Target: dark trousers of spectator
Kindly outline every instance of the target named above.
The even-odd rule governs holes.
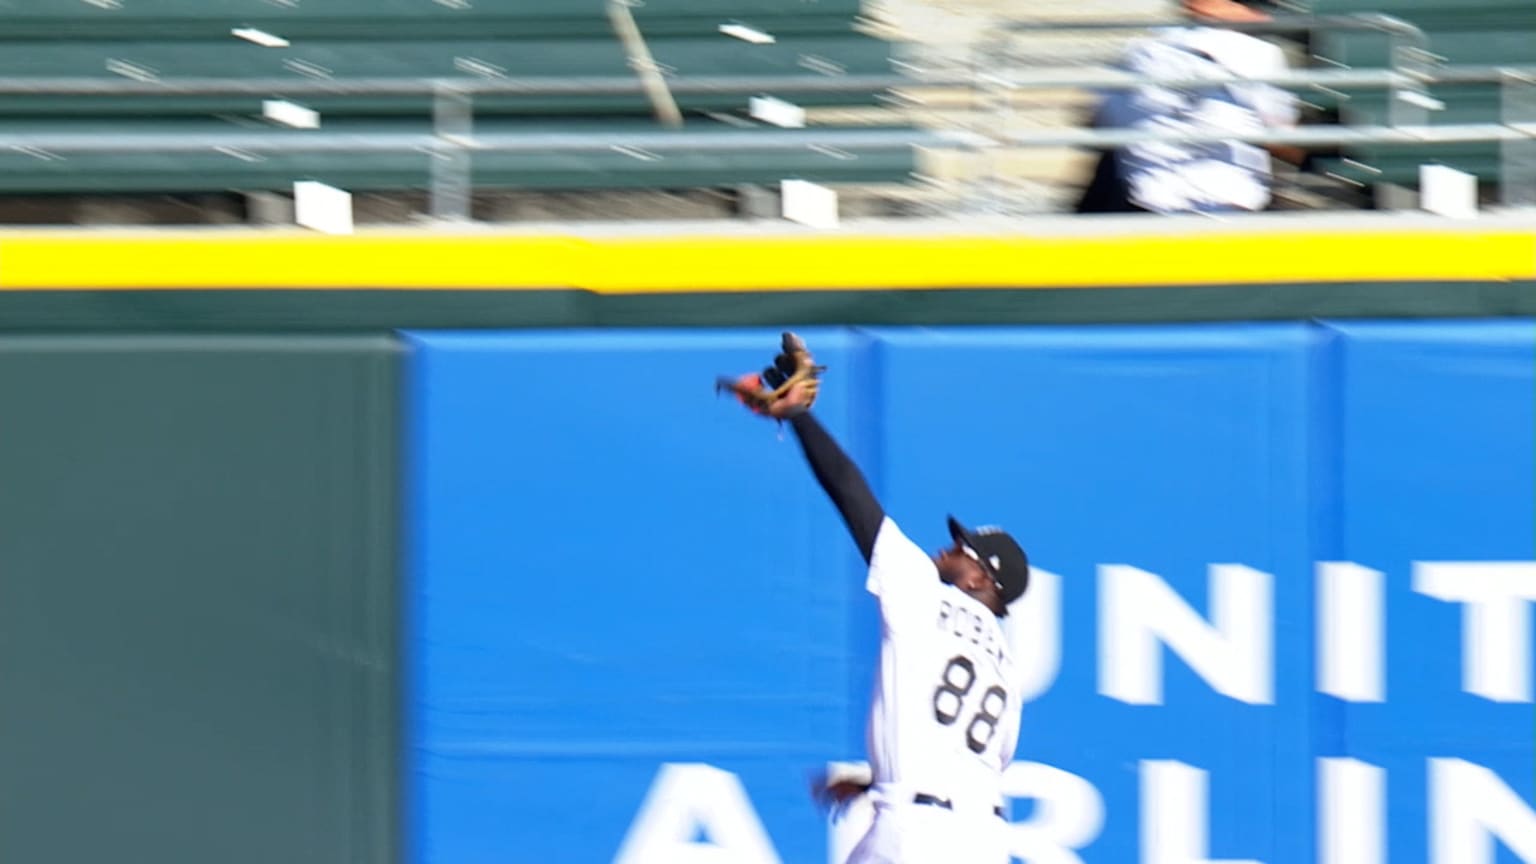
[[[1113,152],[1102,152],[1099,157],[1093,176],[1081,195],[1075,209],[1076,213],[1136,213],[1152,212],[1131,202],[1127,187],[1117,172]]]

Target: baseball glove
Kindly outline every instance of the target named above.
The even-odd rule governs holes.
[[[812,355],[802,339],[792,332],[784,332],[780,352],[762,372],[744,375],[734,379],[723,377],[717,379],[716,392],[728,390],[753,412],[761,415],[784,419],[809,411],[818,396],[820,377],[827,367],[816,364]],[[791,392],[797,384],[804,384],[802,398],[795,404],[790,404]]]

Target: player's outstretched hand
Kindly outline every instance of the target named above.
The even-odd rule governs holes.
[[[799,415],[809,410],[818,396],[818,384],[815,378],[793,383],[781,398],[770,407],[769,414],[777,419],[784,419]]]
[[[720,378],[716,390],[730,390],[750,411],[782,421],[809,411],[819,395],[820,376],[826,367],[816,364],[804,342],[793,332],[785,332],[782,337],[781,350],[761,373],[750,373],[734,379]]]

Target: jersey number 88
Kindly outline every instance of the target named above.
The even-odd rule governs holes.
[[[934,693],[934,717],[943,726],[953,725],[960,719],[965,707],[965,700],[976,683],[976,674],[973,662],[963,655],[956,655],[950,659],[944,670],[941,683]],[[969,749],[978,754],[983,753],[991,742],[1006,705],[1007,693],[1002,687],[994,685],[983,692],[979,705],[966,727],[966,742]]]

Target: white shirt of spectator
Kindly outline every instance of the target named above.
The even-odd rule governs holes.
[[[1207,54],[1221,67],[1234,76],[1250,78],[1268,78],[1281,76],[1290,71],[1284,52],[1274,44],[1247,34],[1225,29],[1208,27],[1174,29],[1164,41],[1174,45],[1182,45]],[[1287,128],[1295,126],[1300,117],[1295,97],[1284,89],[1264,83],[1234,85],[1258,111],[1265,125],[1270,128]]]
[[[1125,148],[1139,166],[1126,180],[1131,200],[1150,211],[1167,213],[1226,207],[1248,210],[1262,210],[1269,202],[1270,154],[1256,145],[1233,142],[1221,146],[1227,158],[1213,158],[1212,146],[1155,141]],[[1158,38],[1137,40],[1126,51],[1125,66],[1148,77],[1190,79],[1269,76],[1283,73],[1288,68],[1280,48],[1245,34],[1214,28],[1177,28],[1162,33]],[[1148,130],[1253,133],[1269,128],[1294,126],[1298,116],[1294,96],[1269,84],[1226,83],[1221,89],[1226,98],[1202,98],[1157,84],[1139,88],[1132,95],[1147,116],[1137,127]]]

